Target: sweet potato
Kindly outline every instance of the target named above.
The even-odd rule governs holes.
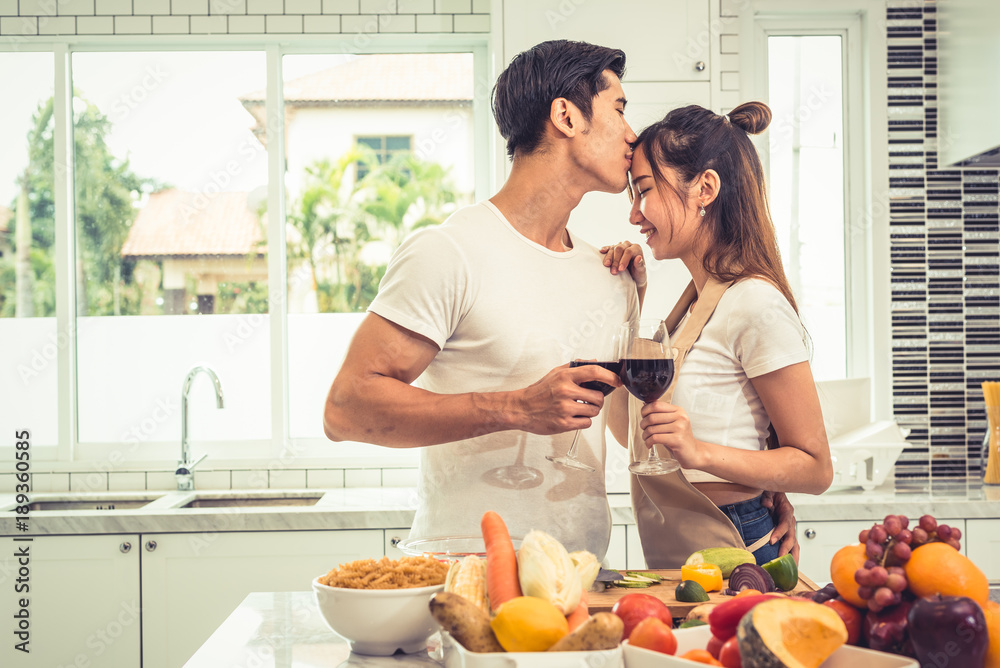
[[[574,631],[565,636],[547,651],[583,651],[606,650],[615,648],[620,642],[624,628],[624,623],[617,615],[607,612],[600,612],[591,616]]]
[[[503,647],[499,644],[491,627],[489,617],[472,603],[460,595],[448,592],[438,592],[431,599],[429,603],[430,612],[439,625],[466,649],[472,652],[504,652]]]

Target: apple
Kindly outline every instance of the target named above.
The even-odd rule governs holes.
[[[706,649],[713,658],[718,659],[722,648],[725,642],[712,634],[707,644]],[[733,638],[736,638],[734,634]]]
[[[910,634],[916,657],[922,666],[983,666],[989,641],[984,613],[975,601],[967,597],[936,595],[919,599],[913,603],[908,615]]]
[[[723,644],[717,658],[724,668],[742,668],[742,660],[738,645],[738,638],[735,635]]]
[[[837,597],[824,601],[822,604],[835,610],[844,622],[848,632],[847,644],[851,645],[858,646],[861,640],[862,630],[862,624],[864,616],[861,610],[841,598]]]
[[[648,617],[638,622],[628,637],[629,645],[643,648],[662,653],[673,655],[677,648],[678,642],[670,626],[657,617]]]
[[[914,653],[909,631],[908,616],[912,603],[910,600],[905,599],[900,603],[885,609],[878,613],[868,611],[864,618],[863,629],[864,642],[870,649],[907,656],[913,657]]]
[[[622,640],[627,639],[638,623],[649,617],[655,617],[672,627],[672,617],[669,609],[666,604],[652,595],[639,593],[631,593],[625,595],[614,604],[612,612],[622,619],[624,626]]]

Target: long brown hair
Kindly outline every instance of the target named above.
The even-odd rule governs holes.
[[[781,260],[774,226],[770,215],[762,167],[757,152],[748,135],[763,132],[771,121],[771,111],[765,103],[755,101],[742,104],[729,112],[728,119],[700,106],[692,105],[672,110],[660,121],[644,129],[637,138],[636,147],[642,147],[649,161],[654,181],[658,187],[670,187],[663,171],[665,167],[674,168],[684,185],[689,185],[705,171],[711,169],[719,174],[721,184],[718,196],[706,209],[700,232],[711,236],[703,262],[704,270],[721,282],[759,276],[772,283],[798,312]],[[674,191],[684,202],[687,195]]]

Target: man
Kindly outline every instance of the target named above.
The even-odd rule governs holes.
[[[575,347],[583,339],[605,335],[638,314],[637,290],[627,272],[610,272],[599,252],[566,230],[570,214],[587,191],[621,192],[626,186],[635,134],[624,119],[625,99],[621,84],[626,58],[622,51],[578,42],[545,42],[517,56],[500,76],[494,90],[494,114],[512,160],[511,176],[491,200],[461,209],[440,226],[416,233],[400,247],[329,391],[323,424],[329,439],[370,442],[391,447],[422,447],[419,502],[410,537],[477,534],[482,512],[493,509],[503,517],[515,537],[537,528],[555,536],[570,550],[587,549],[602,560],[609,544],[611,521],[603,474],[605,451],[601,392],[580,387],[589,380],[620,386],[614,373],[595,365],[568,368]],[[582,429],[579,457],[599,470],[595,473],[561,468],[544,457],[565,454],[577,429]]]

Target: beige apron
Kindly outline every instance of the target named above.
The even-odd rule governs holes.
[[[754,551],[769,541],[770,533],[748,547],[727,515],[688,481],[680,470],[666,475],[631,475],[631,500],[647,567],[654,569],[678,569],[692,553],[707,547],[739,547]],[[693,282],[688,285],[678,302],[665,320],[667,331],[673,332],[694,301],[695,306],[677,339],[672,341],[674,352],[674,376],[675,380],[688,352],[699,336],[731,282],[721,283],[710,277],[699,297]],[[642,402],[629,394],[629,419],[634,420],[630,453],[633,461],[645,459],[649,453],[638,427]],[[662,401],[670,402],[676,384],[676,380],[663,396]],[[661,457],[670,457],[669,451],[661,446],[656,446]]]

